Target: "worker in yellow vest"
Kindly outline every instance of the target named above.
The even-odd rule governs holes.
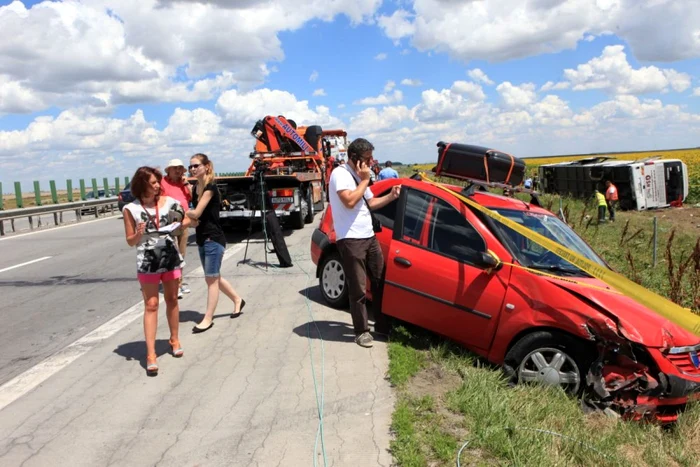
[[[598,223],[605,223],[605,218],[606,212],[608,205],[605,195],[596,189],[594,192],[598,207]]]

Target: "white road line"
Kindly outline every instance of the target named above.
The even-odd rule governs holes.
[[[28,370],[9,381],[0,387],[0,411],[13,402],[29,392],[103,341],[109,338],[143,315],[143,301],[141,301],[120,314]],[[233,247],[227,249],[223,258],[223,262],[246,247],[243,242]],[[203,274],[203,270],[201,266],[188,273],[186,277],[195,276]]]
[[[110,219],[119,219],[119,217],[115,215],[111,215],[111,216],[93,220],[77,222],[66,225],[51,227],[43,229],[20,234],[14,234],[6,235],[0,238],[0,241],[10,240],[12,239],[24,237],[30,235],[48,232],[52,232],[57,230],[74,227],[76,226],[85,225]]]
[[[42,261],[46,260],[51,258],[53,256],[46,256],[41,258],[40,258],[16,265],[2,269],[0,269],[0,273],[15,269],[21,267],[36,263]]]

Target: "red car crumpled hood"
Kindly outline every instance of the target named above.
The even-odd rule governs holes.
[[[629,340],[649,347],[662,348],[672,346],[680,346],[695,345],[700,343],[700,338],[632,299],[624,295],[612,292],[608,292],[554,279],[547,279],[576,296],[593,303],[618,323],[621,332]],[[580,279],[576,280],[598,286],[606,286],[602,281],[591,279]]]

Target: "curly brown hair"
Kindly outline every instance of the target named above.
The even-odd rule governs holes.
[[[163,177],[161,172],[155,168],[146,166],[142,166],[137,169],[131,181],[130,189],[132,194],[135,198],[140,200],[150,189],[150,179],[153,174],[160,183]],[[157,199],[160,193],[155,194]]]

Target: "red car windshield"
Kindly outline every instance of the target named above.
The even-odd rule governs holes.
[[[538,233],[583,256],[591,261],[607,268],[605,262],[565,223],[555,216],[527,211],[523,211],[504,209],[493,209],[499,214]],[[585,276],[587,274],[569,262],[549,251],[510,228],[498,222],[494,222],[502,237],[521,264],[533,268],[546,270],[556,273]]]

